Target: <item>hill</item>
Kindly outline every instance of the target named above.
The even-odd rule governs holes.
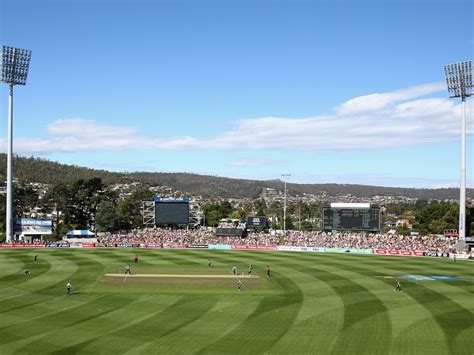
[[[14,160],[14,177],[24,182],[38,182],[48,184],[66,183],[80,179],[91,179],[96,177],[101,178],[105,184],[117,183],[123,180],[124,174],[111,172],[72,165],[62,164],[44,159],[32,157],[25,157],[17,156]],[[0,177],[4,182],[6,179],[6,154],[0,154]]]
[[[37,182],[50,184],[65,183],[80,179],[90,179],[98,176],[106,185],[110,184],[137,181],[154,186],[169,186],[176,190],[183,191],[193,195],[215,198],[258,198],[265,188],[272,188],[278,191],[283,191],[283,182],[279,180],[272,180],[262,181],[258,180],[238,179],[189,173],[158,173],[144,172],[122,173],[113,172],[57,163],[45,159],[30,157],[15,157],[15,178],[25,182]],[[459,188],[425,189],[376,186],[350,184],[303,184],[289,183],[287,186],[290,194],[310,194],[319,195],[323,192],[329,196],[337,196],[350,194],[357,197],[390,196],[401,196],[426,200],[433,199],[457,199],[459,194]],[[5,182],[6,162],[6,154],[0,154],[0,176]],[[467,193],[470,198],[474,198],[474,189],[468,189]]]
[[[258,198],[263,189],[268,187],[277,190],[284,191],[283,182],[279,180],[268,180],[264,181],[254,180],[237,179],[222,177],[201,175],[189,173],[141,173],[137,172],[128,174],[128,176],[132,176],[141,181],[154,185],[165,185],[173,187],[181,191],[185,191],[205,196],[216,197],[239,197]],[[431,189],[425,189],[377,186],[350,184],[304,184],[288,183],[287,186],[290,194],[311,194],[318,195],[324,192],[330,196],[337,196],[350,194],[359,197],[388,196],[402,196],[426,200],[435,199],[443,200],[446,199],[456,199],[459,195],[459,189],[453,188]],[[468,196],[474,197],[474,189],[468,189]]]

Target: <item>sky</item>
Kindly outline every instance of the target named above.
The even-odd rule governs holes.
[[[460,99],[449,99],[444,80],[444,65],[474,58],[474,6],[472,0],[388,0],[242,1],[61,0],[0,0],[0,44],[33,50],[27,86],[16,86],[14,100],[14,152],[19,155],[40,157],[63,163],[115,171],[185,172],[250,179],[283,179],[281,174],[291,174],[288,181],[299,183],[344,183],[431,188],[459,186],[461,107]],[[467,179],[469,187],[474,187],[474,136],[472,98],[467,100]],[[0,150],[6,152],[8,86],[0,85]]]

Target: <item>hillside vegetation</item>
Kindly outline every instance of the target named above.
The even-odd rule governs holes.
[[[155,186],[162,185],[169,186],[176,190],[183,191],[193,195],[200,195],[206,197],[239,198],[257,198],[265,187],[283,191],[283,183],[278,180],[270,180],[266,181],[238,179],[189,173],[160,173],[144,172],[120,173],[63,164],[58,163],[43,159],[31,157],[16,157],[15,162],[15,171],[14,176],[18,179],[25,182],[37,182],[50,184],[67,183],[81,179],[86,180],[99,177],[105,185],[130,181],[138,181]],[[289,183],[287,186],[290,194],[319,194],[324,192],[330,196],[344,195],[349,194],[359,197],[386,196],[402,196],[426,200],[435,199],[441,200],[458,198],[459,190],[454,188],[430,189],[423,189],[373,186],[352,184],[301,184]],[[0,176],[5,182],[6,162],[6,154],[0,154]],[[467,193],[469,197],[474,197],[474,189],[468,189]]]

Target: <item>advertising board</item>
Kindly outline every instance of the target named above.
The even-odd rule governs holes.
[[[15,221],[15,232],[19,234],[28,235],[52,235],[52,219],[45,219],[23,218],[17,218]]]
[[[382,255],[388,255],[407,256],[425,256],[424,252],[420,251],[400,250],[391,250],[377,249],[373,249],[373,253],[375,254]]]
[[[277,250],[277,246],[264,246],[250,245],[246,245],[234,244],[230,247],[235,250]]]
[[[208,249],[221,250],[231,250],[232,248],[232,246],[230,245],[214,245],[210,244],[209,246],[208,244]]]
[[[242,237],[244,234],[244,230],[240,228],[228,228],[224,227],[222,228],[218,227],[217,229],[216,227],[216,236]]]
[[[37,245],[39,244],[0,244],[0,248],[45,248],[48,246],[44,244]]]
[[[251,216],[247,217],[247,226],[250,227],[264,228],[266,225],[266,218],[263,216]]]

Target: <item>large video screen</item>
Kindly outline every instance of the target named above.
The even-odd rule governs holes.
[[[155,225],[176,224],[189,224],[189,203],[185,202],[156,202],[155,207]]]
[[[380,208],[359,209],[355,208],[338,208],[324,207],[322,215],[322,230],[355,230],[380,231]]]
[[[15,232],[20,233],[26,235],[52,235],[52,219],[45,219],[23,218],[17,218],[15,222]]]

